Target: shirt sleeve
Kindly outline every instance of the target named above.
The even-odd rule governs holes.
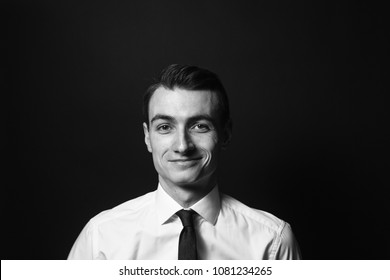
[[[277,239],[275,241],[275,248],[273,256],[274,256],[273,259],[278,260],[300,260],[301,258],[301,254],[299,246],[297,242],[290,226],[288,223],[284,223],[284,224]]]
[[[93,238],[94,236],[93,227],[91,223],[92,222],[88,222],[79,235],[74,244],[68,256],[68,260],[90,260],[94,259],[94,242]]]

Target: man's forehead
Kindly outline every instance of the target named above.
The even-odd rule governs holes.
[[[207,115],[210,117],[216,117],[217,114],[218,104],[216,93],[206,90],[188,90],[177,88],[172,90],[160,87],[154,93],[149,103],[149,117],[150,121],[155,115],[164,115],[176,117],[190,118],[199,115]]]

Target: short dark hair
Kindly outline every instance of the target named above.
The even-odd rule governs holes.
[[[145,123],[149,126],[149,102],[154,93],[158,88],[163,87],[170,90],[174,90],[175,88],[179,88],[187,90],[209,90],[216,93],[218,98],[218,109],[221,127],[223,127],[230,119],[229,103],[226,91],[217,75],[209,70],[203,69],[196,66],[173,64],[162,70],[159,79],[146,90],[143,101],[143,111]]]

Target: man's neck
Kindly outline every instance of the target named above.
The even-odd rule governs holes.
[[[211,178],[205,182],[201,182],[196,184],[186,185],[182,185],[178,186],[166,181],[159,175],[159,182],[164,190],[178,203],[184,208],[189,208],[205,196],[215,187],[216,183],[216,179]]]

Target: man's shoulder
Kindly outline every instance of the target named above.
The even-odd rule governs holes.
[[[283,220],[268,212],[250,207],[246,205],[238,200],[230,196],[225,194],[221,194],[221,206],[223,211],[228,212],[228,215],[234,215],[240,217],[240,219],[245,219],[249,223],[259,226],[268,228],[272,231],[279,232],[288,224]]]
[[[114,220],[123,218],[132,219],[132,217],[136,218],[138,216],[144,211],[147,211],[150,207],[154,205],[155,191],[153,191],[127,201],[116,206],[112,208],[101,212],[97,215],[92,218],[89,223],[94,225],[98,225]]]

